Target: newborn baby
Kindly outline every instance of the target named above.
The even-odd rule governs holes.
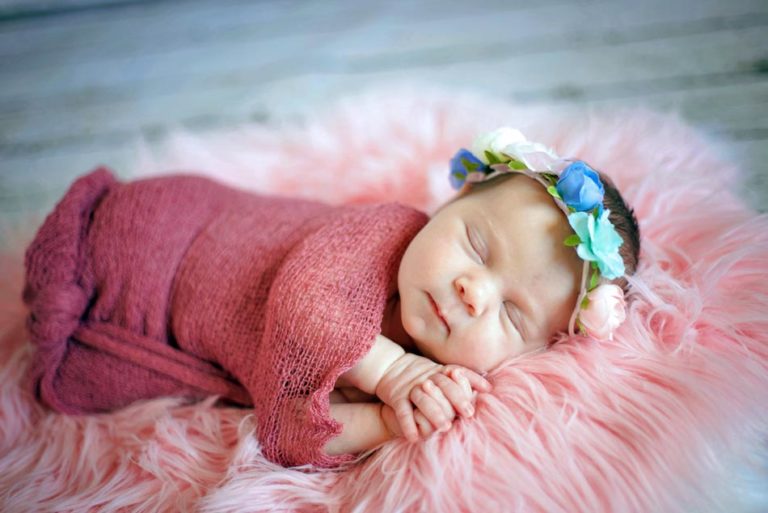
[[[57,411],[74,414],[113,410],[140,399],[179,394],[195,399],[217,394],[224,402],[253,407],[264,456],[283,465],[334,466],[397,435],[415,440],[449,428],[456,415],[472,416],[475,392],[491,389],[482,374],[510,358],[545,348],[559,332],[579,330],[596,338],[608,338],[624,317],[623,274],[635,272],[639,246],[636,220],[611,182],[581,162],[565,161],[509,128],[479,138],[472,152],[461,150],[452,161],[451,180],[461,193],[428,220],[421,212],[396,204],[337,207],[304,200],[253,195],[198,177],[165,177],[120,184],[104,169],[79,179],[51,213],[27,252],[24,298],[30,308],[29,332],[37,348],[29,381],[39,400]]]
[[[516,131],[501,129],[480,139],[476,153],[489,156],[503,172],[492,176],[471,176],[488,163],[463,150],[454,160],[453,173],[476,179],[475,185],[466,184],[457,198],[441,208],[411,242],[400,264],[398,276],[399,310],[385,320],[386,328],[369,354],[341,379],[341,383],[374,393],[385,401],[379,414],[374,408],[332,406],[333,415],[346,425],[343,435],[329,442],[328,451],[357,450],[380,443],[381,439],[402,434],[413,440],[431,434],[435,429],[446,430],[457,413],[467,417],[473,415],[472,389],[487,391],[491,385],[478,376],[510,358],[545,348],[558,332],[573,331],[574,306],[583,304],[582,279],[588,272],[580,253],[562,242],[574,234],[566,216],[571,213],[556,204],[546,185],[532,173],[512,173],[488,147],[496,146],[515,158],[513,162],[533,166],[533,158],[550,166],[563,165],[547,148],[529,143]],[[598,224],[600,241],[608,254],[601,254],[604,273],[625,287],[624,263],[633,273],[638,263],[639,235],[636,221],[613,185],[582,163],[576,163],[568,171],[592,177],[580,177],[575,205],[604,214],[603,203],[610,208],[621,236],[606,230],[608,224]],[[592,333],[605,338],[624,318],[623,292],[619,287],[596,289],[596,273],[592,285],[597,324]],[[440,374],[435,366],[402,350],[417,352],[432,361],[448,365]],[[607,184],[608,191],[593,188],[598,182]],[[372,432],[380,435],[369,440],[363,438]],[[591,216],[594,237],[596,216]],[[615,252],[624,245],[622,256]],[[415,369],[396,370],[401,366]]]

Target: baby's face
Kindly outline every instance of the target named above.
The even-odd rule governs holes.
[[[512,175],[499,183],[489,184],[444,206],[415,237],[405,252],[399,270],[398,279],[402,325],[424,355],[444,364],[459,364],[480,372],[490,370],[508,358],[544,347],[555,333],[566,330],[579,291],[582,263],[574,249],[564,245],[563,240],[572,233],[566,218],[542,186],[524,175]]]

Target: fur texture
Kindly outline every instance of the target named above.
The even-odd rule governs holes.
[[[144,175],[170,170],[198,170],[242,187],[340,202],[366,202],[393,198],[431,212],[450,195],[446,174],[448,158],[478,132],[504,124],[519,127],[530,139],[545,142],[564,156],[578,156],[612,177],[638,216],[642,238],[641,265],[633,280],[629,316],[611,344],[563,338],[549,352],[505,364],[490,374],[495,390],[479,397],[476,417],[422,443],[391,442],[367,458],[337,473],[278,468],[261,457],[248,411],[214,408],[211,400],[192,405],[173,398],[138,404],[114,414],[74,418],[46,413],[24,393],[19,383],[30,357],[19,296],[22,240],[3,255],[0,387],[0,509],[7,511],[102,510],[238,512],[265,511],[328,511],[713,512],[761,511],[767,507],[766,451],[768,382],[768,217],[751,211],[736,194],[742,174],[719,156],[716,144],[674,117],[643,111],[565,113],[541,107],[521,107],[465,94],[404,88],[350,98],[300,126],[258,126],[200,138],[178,133],[161,156],[148,154],[131,174]]]

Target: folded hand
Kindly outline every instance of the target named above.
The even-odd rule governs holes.
[[[436,430],[447,430],[457,414],[468,417],[474,414],[474,391],[490,391],[491,385],[482,376],[468,369],[454,365],[442,366],[422,356],[406,353],[392,365],[384,375],[376,388],[376,395],[387,405],[392,408],[402,434],[410,441],[417,441],[420,435],[425,438]]]

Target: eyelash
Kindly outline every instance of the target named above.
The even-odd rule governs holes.
[[[519,332],[518,326],[517,325],[510,311],[507,307],[507,302],[502,303],[502,308],[505,310],[506,316],[509,320],[515,330]]]
[[[482,264],[486,263],[481,251],[477,248],[476,244],[473,240],[472,233],[468,225],[466,228],[466,233],[470,246],[479,259]]]

